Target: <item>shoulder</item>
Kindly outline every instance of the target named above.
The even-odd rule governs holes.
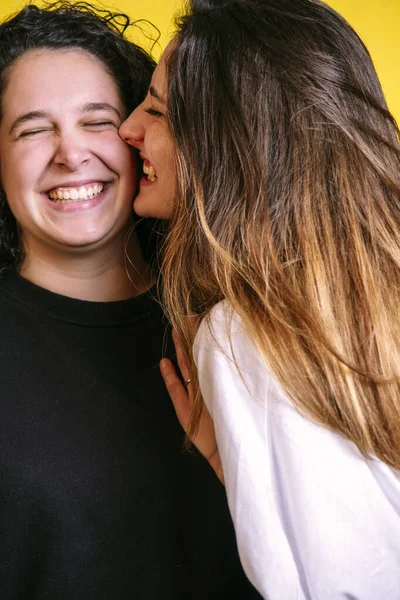
[[[205,350],[209,353],[219,354],[223,355],[227,358],[237,361],[238,356],[245,356],[249,353],[258,355],[260,354],[255,345],[241,318],[228,301],[224,300],[213,307],[209,314],[201,323],[194,344],[194,348],[195,356]]]
[[[213,411],[217,407],[225,407],[231,414],[241,406],[247,410],[263,410],[267,403],[273,403],[280,398],[286,401],[283,391],[275,380],[262,354],[254,342],[242,319],[227,301],[222,301],[215,306],[201,324],[195,340],[193,351],[195,362],[197,366],[200,386],[204,400],[209,410]]]
[[[207,342],[212,341],[215,336],[217,335],[223,339],[229,336],[231,329],[233,317],[236,320],[240,319],[239,315],[234,310],[230,303],[224,300],[214,306],[208,315],[203,320],[201,323],[196,337],[195,344],[198,345],[206,341]]]
[[[261,385],[264,390],[266,385],[271,379],[271,373],[265,360],[242,319],[229,302],[225,300],[215,305],[206,318],[202,321],[194,343],[194,357],[197,365],[206,364],[215,368],[219,366],[229,370],[233,376],[239,377],[252,389]]]

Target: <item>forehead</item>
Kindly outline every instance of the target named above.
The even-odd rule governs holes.
[[[45,49],[43,50],[27,52],[12,65],[6,74],[6,84],[2,99],[2,107],[3,119],[12,118],[19,113],[42,110],[49,111],[63,108],[70,110],[88,102],[106,102],[116,104],[120,109],[122,104],[116,82],[105,66],[94,56],[82,50],[64,50],[60,51]]]
[[[152,80],[152,84],[156,87],[158,92],[160,92],[164,96],[167,90],[167,79],[166,62],[168,54],[167,53],[168,47],[164,52],[156,68],[153,73]]]

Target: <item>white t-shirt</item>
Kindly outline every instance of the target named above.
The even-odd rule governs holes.
[[[246,574],[266,600],[400,600],[400,474],[377,459],[366,460],[352,443],[306,418],[297,411],[273,377],[237,315],[231,320],[228,302],[221,302],[211,312],[212,334],[207,323],[202,323],[195,341],[194,352],[203,397],[213,419],[223,468],[228,501],[235,528],[240,555]],[[232,360],[232,352],[241,370],[241,376]],[[227,334],[230,326],[232,347]]]

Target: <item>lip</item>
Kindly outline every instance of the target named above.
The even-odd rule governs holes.
[[[63,213],[72,213],[89,209],[93,208],[97,206],[103,202],[106,198],[111,185],[110,182],[106,182],[102,191],[99,195],[93,198],[89,198],[85,200],[76,201],[69,203],[60,203],[52,201],[49,199],[46,193],[41,194],[45,201],[48,206],[53,210]],[[95,180],[88,180],[89,183]],[[58,186],[61,187],[68,187],[66,186]],[[70,185],[69,187],[75,187]]]
[[[140,180],[140,187],[145,187],[153,185],[157,182],[157,178],[155,181],[152,181],[148,180],[146,176],[143,176]]]
[[[72,181],[64,182],[51,187],[41,193],[47,194],[51,191],[58,188],[77,188],[91,184],[96,184],[100,183],[101,184],[106,185],[110,182],[105,180],[91,178],[93,179],[79,180],[81,181],[76,180]]]

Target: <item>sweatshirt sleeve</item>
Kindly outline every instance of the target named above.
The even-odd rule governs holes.
[[[194,350],[202,395],[213,419],[224,473],[228,501],[236,533],[240,557],[247,576],[262,595],[269,600],[378,600],[400,600],[400,475],[376,459],[365,460],[352,443],[306,418],[294,407],[272,375],[241,322],[224,301],[213,309],[209,320],[202,323],[195,341]]]

